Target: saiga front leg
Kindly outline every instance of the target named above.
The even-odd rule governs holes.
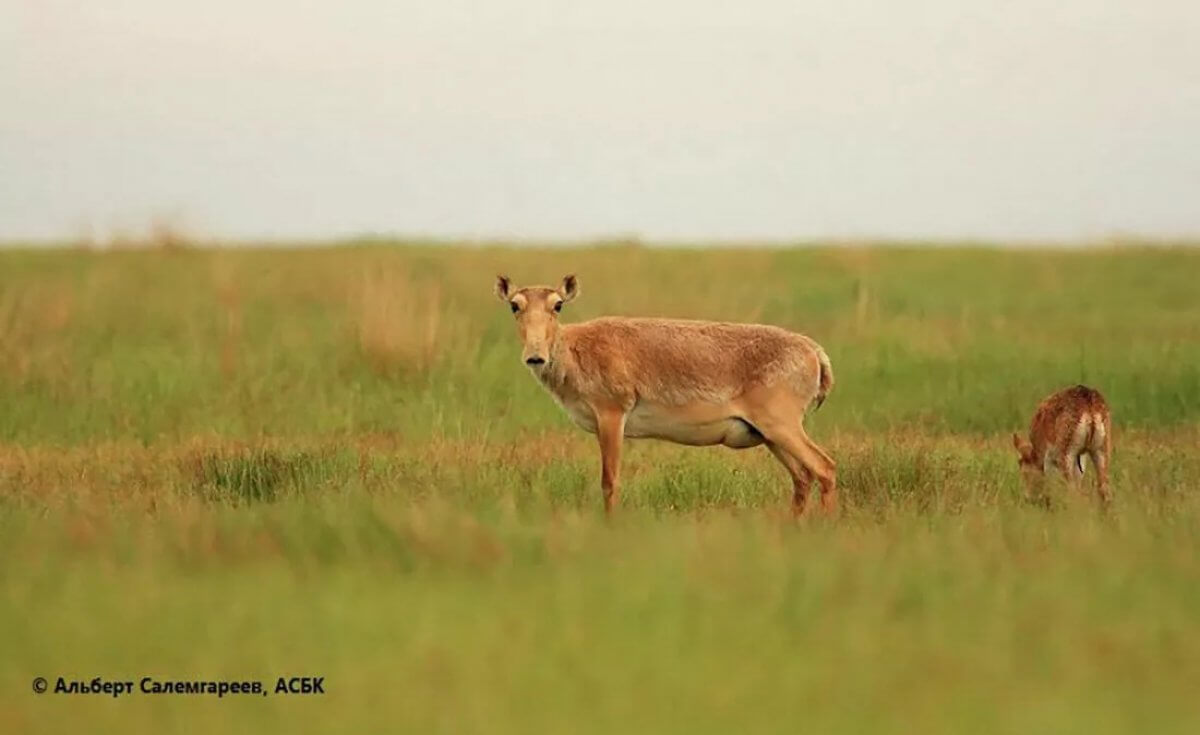
[[[613,407],[595,407],[597,431],[601,453],[602,479],[602,487],[606,514],[611,514],[619,499],[619,484],[620,462],[626,414],[622,409]]]

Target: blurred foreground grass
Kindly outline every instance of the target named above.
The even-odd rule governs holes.
[[[375,247],[304,251],[0,252],[0,698],[0,731],[702,732],[707,731],[917,732],[1195,732],[1200,726],[1200,504],[1195,492],[1200,466],[1200,251],[1123,249],[1074,252],[861,249],[665,251],[628,247],[567,250]],[[584,291],[572,320],[608,312],[769,321],[811,334],[829,350],[839,384],[810,431],[839,461],[845,511],[838,521],[788,519],[784,475],[768,454],[634,442],[626,456],[625,508],[611,523],[600,517],[594,442],[572,427],[520,366],[509,314],[489,293],[497,270],[527,284],[578,272]],[[1023,503],[1006,432],[1024,427],[1038,397],[1081,379],[1109,395],[1117,430],[1113,513],[1065,497],[1048,513]],[[263,679],[304,674],[326,677],[326,696],[230,698],[32,694],[31,678]]]

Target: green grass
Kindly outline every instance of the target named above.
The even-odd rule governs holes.
[[[626,246],[563,250],[362,246],[294,251],[0,252],[0,731],[768,732],[1191,733],[1200,728],[1200,498],[1200,295],[1200,250],[1119,248],[1072,252],[963,249],[656,250]],[[767,453],[632,442],[626,454],[623,509],[611,522],[601,516],[595,441],[574,428],[522,368],[510,315],[490,292],[500,270],[524,285],[578,273],[584,293],[563,318],[635,313],[773,322],[812,335],[831,355],[838,384],[809,431],[838,460],[844,510],[838,519],[788,517],[786,476]],[[1038,398],[1076,380],[1101,388],[1113,406],[1116,440],[1111,513],[1058,487],[1049,512],[1024,501],[1007,433],[1024,428]],[[262,679],[309,674],[326,677],[324,697],[34,695],[31,679]]]

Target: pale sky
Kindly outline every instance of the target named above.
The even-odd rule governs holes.
[[[1122,234],[1165,237],[1200,235],[1200,3],[1195,0],[812,0],[502,0],[475,3],[462,0],[204,0],[0,0],[0,239],[64,237],[134,227],[164,214],[209,237],[319,238],[364,233],[492,237],[583,238],[635,233],[647,239],[840,237],[1080,239]]]

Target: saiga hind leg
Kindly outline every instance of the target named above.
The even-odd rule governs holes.
[[[766,442],[766,446],[775,457],[785,468],[793,480],[793,490],[792,507],[794,515],[799,516],[803,515],[806,504],[807,495],[813,479],[812,474],[798,461],[790,454],[772,442]]]

